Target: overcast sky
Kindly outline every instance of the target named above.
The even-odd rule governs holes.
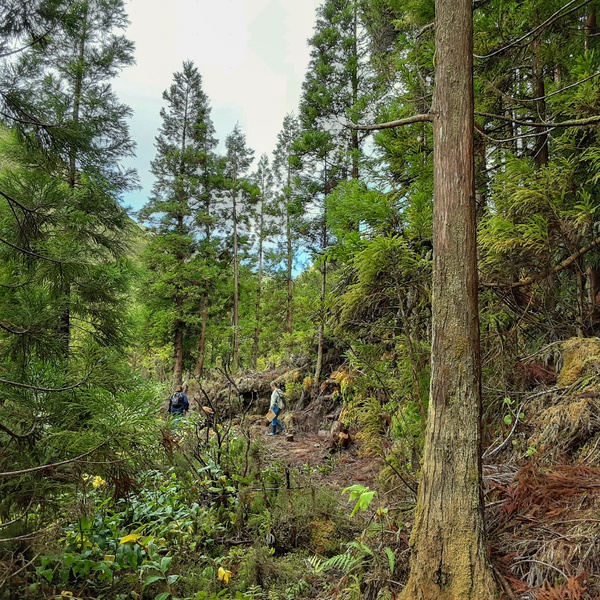
[[[154,139],[161,124],[159,112],[164,103],[161,93],[171,85],[174,72],[181,71],[183,61],[192,60],[203,78],[203,88],[209,99],[212,110],[212,118],[221,144],[238,122],[246,136],[248,145],[255,150],[255,160],[263,153],[271,154],[286,113],[297,111],[301,88],[309,58],[307,39],[312,35],[315,22],[315,10],[322,0],[125,0],[125,7],[131,23],[125,35],[135,43],[136,65],[126,69],[113,84],[119,99],[133,108],[134,116],[130,123],[132,137],[137,143],[137,158],[125,163],[137,169],[142,187],[141,191],[126,195],[124,203],[138,210],[146,201],[154,179],[149,172],[150,161],[155,155]]]

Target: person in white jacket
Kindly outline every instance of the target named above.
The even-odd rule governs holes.
[[[284,393],[280,388],[279,384],[274,381],[271,385],[272,392],[270,402],[270,409],[275,415],[271,422],[271,432],[267,435],[277,435],[284,431],[285,427],[277,417],[283,407],[283,399]]]

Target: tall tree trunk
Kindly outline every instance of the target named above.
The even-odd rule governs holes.
[[[324,331],[325,309],[326,286],[327,282],[327,261],[325,257],[322,266],[321,288],[320,295],[320,313],[318,335],[318,342],[317,357],[314,378],[314,385],[316,389],[319,385],[319,383],[322,372],[324,352]]]
[[[206,353],[206,333],[208,320],[209,300],[209,281],[205,282],[206,287],[207,286],[203,294],[201,313],[201,329],[198,347],[198,354],[194,372],[194,376],[198,378],[203,376]],[[204,208],[205,224],[204,222],[205,238],[206,245],[210,245],[212,232],[211,225],[211,212],[210,195],[208,191],[210,188],[210,178],[205,170],[204,177],[204,187],[205,191]]]
[[[203,375],[206,351],[206,332],[208,317],[209,296],[208,291],[204,291],[201,313],[201,329],[198,347],[198,355],[194,371],[194,377],[200,377]]]
[[[358,43],[358,2],[355,2],[353,8],[353,65],[351,79],[353,109],[358,102],[359,84],[359,76],[358,72],[359,66]],[[351,175],[352,179],[359,179],[359,157],[360,151],[359,132],[355,129],[351,129],[352,170]]]
[[[286,281],[287,287],[286,310],[286,333],[291,335],[293,328],[293,312],[292,308],[293,292],[293,250],[291,224],[289,200],[286,206]]]
[[[436,84],[432,111],[434,131],[434,264],[432,306],[433,322],[431,394],[422,471],[411,543],[411,571],[409,580],[400,597],[404,600],[492,600],[498,596],[487,554],[481,488],[481,376],[477,287],[473,136],[472,23],[472,0],[436,0],[435,36],[436,46]]]
[[[184,330],[184,323],[176,317],[174,327],[173,344],[174,342],[173,378],[173,382],[174,388],[183,384],[183,352]],[[176,299],[176,306],[177,314],[181,314],[183,302],[183,300],[180,295]]]
[[[256,372],[257,367],[259,350],[260,330],[260,317],[262,289],[263,269],[263,243],[264,227],[263,204],[262,200],[260,206],[259,231],[259,239],[258,258],[259,262],[258,266],[257,287],[257,294],[255,310],[255,326],[253,346],[253,368]]]
[[[322,373],[324,355],[325,327],[325,304],[327,284],[327,259],[326,254],[324,254],[322,266],[321,279],[320,302],[317,358],[314,379],[314,385],[316,389],[319,385],[319,381]],[[322,251],[325,253],[328,246],[327,216],[326,204],[324,200],[323,207],[321,238]],[[325,178],[325,188],[327,191],[328,180],[327,175]]]
[[[77,58],[76,73],[74,84],[73,93],[72,125],[75,130],[78,128],[80,120],[81,102],[82,97],[85,50],[87,35],[87,26],[84,26],[79,42]],[[61,284],[61,292],[63,296],[65,307],[59,318],[59,336],[64,354],[68,355],[69,351],[71,332],[71,282],[65,279],[63,274],[63,280]],[[67,180],[68,185],[71,189],[75,188],[77,176],[77,150],[73,146],[69,151],[69,166]]]
[[[237,371],[239,359],[239,268],[238,245],[238,231],[236,193],[238,192],[234,189],[233,196],[233,239],[234,285],[233,308],[233,354],[232,367],[233,373]]]
[[[596,10],[593,6],[588,14],[586,21],[584,46],[586,53],[590,51],[593,46],[592,42],[594,38],[597,34],[597,19]]]
[[[536,112],[535,119],[545,121],[546,117],[545,88],[543,65],[543,60],[541,54],[541,41],[539,36],[536,36],[533,41],[533,70],[533,89],[534,97],[538,99],[535,102]],[[548,164],[549,155],[548,142],[548,135],[543,128],[539,133],[534,151],[534,162],[538,168],[542,167]]]
[[[174,342],[173,379],[173,385],[178,386],[182,384],[183,376],[183,366],[184,344],[185,329],[184,312],[184,299],[179,288],[175,297],[175,319],[173,336]],[[180,146],[180,154],[179,175],[183,177],[184,169],[183,157],[186,149],[187,137],[189,87],[185,94],[183,127]],[[185,230],[184,215],[186,202],[185,193],[181,190],[175,193],[179,204],[179,211],[176,217],[176,230],[178,235],[183,237]],[[185,259],[183,252],[178,250],[176,256],[178,264],[178,269],[181,274]]]
[[[87,25],[84,26],[79,42],[76,67],[76,73],[73,94],[73,105],[72,114],[73,128],[77,130],[80,120],[81,100],[83,85],[83,77],[85,52],[85,48],[87,36]],[[71,188],[75,188],[76,178],[76,166],[77,152],[75,148],[71,148],[69,152],[69,162],[68,183]]]

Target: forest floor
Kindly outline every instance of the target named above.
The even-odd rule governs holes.
[[[285,435],[269,436],[265,434],[264,439],[273,460],[300,471],[311,469],[311,477],[315,483],[325,484],[334,489],[341,490],[351,485],[358,484],[374,488],[377,476],[381,469],[381,461],[378,457],[362,455],[357,445],[351,443],[347,448],[331,452],[329,448],[329,440],[317,435],[303,434],[293,434],[293,440],[288,440]]]

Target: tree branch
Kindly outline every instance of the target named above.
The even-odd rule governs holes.
[[[106,444],[111,438],[109,438],[94,448],[74,458],[46,465],[16,471],[4,472],[0,472],[0,478],[20,475],[54,468],[78,461],[93,453]]]
[[[83,380],[75,384],[61,388],[46,388],[34,386],[18,382],[2,379],[0,377],[0,384],[4,384],[16,387],[32,390],[38,392],[50,392],[50,393],[67,391],[79,387],[88,381],[89,373],[88,376]]]
[[[510,284],[488,283],[483,283],[484,286],[490,288],[508,288],[512,289],[526,286],[541,280],[546,279],[566,269],[570,266],[577,260],[591,250],[599,246],[600,246],[600,237],[594,240],[589,244],[582,248],[553,268],[550,273],[541,275],[534,275]]]
[[[487,55],[478,55],[474,54],[474,57],[478,59],[487,59],[495,56],[507,50],[525,40],[556,20],[569,14],[581,8],[590,2],[592,0],[585,0],[579,5],[574,7],[562,14],[563,11],[580,0],[571,0],[538,26],[534,28],[519,38]]]
[[[27,506],[27,507],[21,515],[11,520],[6,522],[0,523],[0,529],[6,528],[7,527],[19,521],[28,515],[30,507],[32,506],[33,502],[33,498],[31,498]]]
[[[40,259],[44,260],[58,264],[64,264],[64,261],[54,259],[41,255],[37,253],[15,245],[0,237],[0,243],[3,243],[8,246],[20,252],[34,257]]]
[[[1,329],[9,333],[17,335],[24,335],[30,332],[31,330],[30,328],[23,330],[19,331],[12,329],[4,324],[0,323],[0,329]]]
[[[350,123],[346,123],[344,126],[350,129],[364,131],[373,131],[394,128],[420,122],[429,122],[433,121],[433,115],[429,114],[420,114],[394,121],[377,124],[361,125]]]
[[[537,102],[541,100],[545,100],[551,97],[578,86],[579,85],[599,76],[600,76],[600,71],[593,74],[584,78],[564,87],[544,95],[533,98],[522,98],[518,99],[505,93],[500,90],[496,90],[499,92],[505,97],[510,99],[516,102],[525,104],[530,103]]]
[[[22,52],[40,42],[46,38],[55,28],[53,25],[50,29],[32,39],[32,41],[20,47],[5,53],[0,54],[0,59],[3,59],[15,54]]]
[[[594,124],[600,122],[600,115],[596,115],[581,119],[574,119],[557,122],[543,122],[525,121],[502,115],[498,115],[476,111],[474,114],[478,116],[505,121],[518,125],[537,128],[551,128],[566,127],[585,126]]]
[[[0,424],[0,429],[6,433],[15,440],[19,440],[26,439],[32,434],[35,428],[35,422],[29,431],[25,434],[17,434],[1,423]],[[4,525],[0,524],[0,528]]]
[[[1,196],[7,200],[9,204],[14,204],[18,206],[23,212],[31,213],[35,213],[38,211],[34,211],[34,210],[27,207],[10,196],[1,190],[0,191],[0,196]]]
[[[521,139],[527,138],[538,137],[546,135],[555,129],[554,127],[550,127],[542,131],[536,131],[535,133],[531,133],[513,136],[508,138],[500,139],[494,138],[486,133],[481,127],[477,126],[475,128],[478,133],[483,137],[489,141],[496,144],[506,143]]]

